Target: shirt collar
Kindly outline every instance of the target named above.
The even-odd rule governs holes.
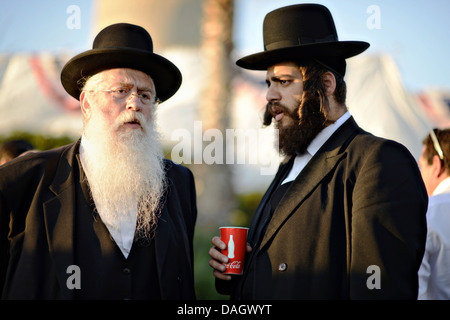
[[[330,125],[324,128],[311,142],[307,148],[307,152],[312,156],[314,156],[323,145],[340,126],[351,117],[350,113],[347,111],[345,114],[340,117],[337,121]]]
[[[448,177],[439,183],[439,184],[434,191],[432,195],[435,195],[445,193],[450,193],[450,177]]]

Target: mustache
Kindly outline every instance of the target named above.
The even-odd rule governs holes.
[[[272,123],[272,118],[276,118],[275,117],[278,113],[283,112],[284,114],[289,116],[294,119],[299,119],[298,112],[298,111],[300,104],[292,111],[287,107],[279,102],[269,102],[266,104],[265,111],[263,117],[263,125],[268,126]]]
[[[118,116],[115,121],[114,125],[116,129],[126,123],[138,123],[143,129],[147,126],[147,121],[143,114],[139,112],[133,111],[127,111]]]

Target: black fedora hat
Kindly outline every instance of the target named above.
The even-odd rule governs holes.
[[[313,59],[317,60],[329,68],[344,76],[346,66],[345,59],[356,55],[364,51],[369,47],[369,43],[360,41],[339,41],[331,13],[325,6],[314,4],[300,4],[279,8],[267,14],[264,20],[263,25],[264,51],[241,58],[235,63],[240,67],[253,70],[264,70],[274,64],[285,61],[300,61],[304,59]]]
[[[173,63],[161,56],[153,53],[153,44],[152,39],[148,32],[143,28],[139,26],[126,23],[117,23],[109,26],[105,28],[95,37],[92,49],[79,54],[69,60],[63,68],[61,74],[61,81],[63,86],[68,93],[78,100],[81,92],[79,85],[79,80],[85,77],[91,76],[102,71],[115,68],[128,68],[141,71],[151,76],[154,82],[158,97],[162,102],[171,97],[180,87],[182,79],[181,72]]]

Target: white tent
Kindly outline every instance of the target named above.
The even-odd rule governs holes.
[[[424,90],[416,95],[416,99],[423,110],[425,111],[432,122],[434,127],[442,129],[446,128],[450,128],[450,88],[439,88],[429,88]]]
[[[346,77],[346,82],[348,87],[347,104],[350,112],[354,117],[359,126],[375,135],[400,142],[407,147],[417,160],[420,155],[422,148],[422,142],[432,125],[427,115],[417,102],[413,95],[405,89],[399,70],[393,59],[388,54],[374,55],[363,54],[357,57],[348,60],[348,69]]]
[[[53,135],[59,135],[80,136],[82,125],[81,115],[78,101],[66,94],[59,80],[61,67],[61,60],[51,54],[24,54],[6,55],[0,57],[0,134],[7,135],[15,131],[22,131]]]

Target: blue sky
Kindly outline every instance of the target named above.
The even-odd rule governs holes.
[[[359,40],[369,42],[372,46],[365,52],[370,53],[388,53],[393,56],[399,67],[406,87],[412,91],[419,91],[424,88],[444,87],[450,90],[450,20],[448,16],[450,12],[450,0],[329,0],[327,1],[309,1],[322,4],[329,8],[333,16],[338,34],[340,40]],[[282,0],[238,0],[240,7],[236,17],[236,45],[248,53],[261,51],[263,47],[262,34],[262,22],[266,13],[286,5],[301,3],[300,1]],[[379,8],[380,28],[368,29],[367,20],[373,15],[367,12],[367,8],[374,5]]]
[[[66,50],[76,52],[86,50],[89,46],[89,28],[91,21],[93,0],[15,0],[2,3],[2,8],[0,12],[0,26],[1,30],[0,43],[0,53],[11,52],[37,52],[46,51],[57,52]],[[66,23],[70,15],[66,12],[68,7],[75,4],[80,8],[81,27],[78,29],[71,29],[67,28]]]
[[[367,52],[372,53],[382,52],[391,54],[399,66],[406,87],[413,92],[428,88],[441,87],[450,89],[450,65],[448,61],[450,54],[450,20],[448,16],[450,9],[450,0],[329,0],[327,1],[309,1],[323,4],[329,8],[333,15],[340,40],[360,40],[369,42],[371,46]],[[93,15],[92,10],[93,0],[16,0],[3,3],[0,15],[0,53],[21,52],[62,52],[66,51],[77,53],[91,47],[90,28]],[[287,0],[236,0],[235,19],[235,45],[238,53],[247,54],[261,51],[263,47],[262,42],[262,24],[265,14],[276,8],[302,2]],[[73,4],[80,8],[81,29],[69,29],[66,24],[70,15],[66,9]],[[371,6],[376,6],[379,10],[379,28],[367,28],[367,21],[372,14],[366,10]]]

